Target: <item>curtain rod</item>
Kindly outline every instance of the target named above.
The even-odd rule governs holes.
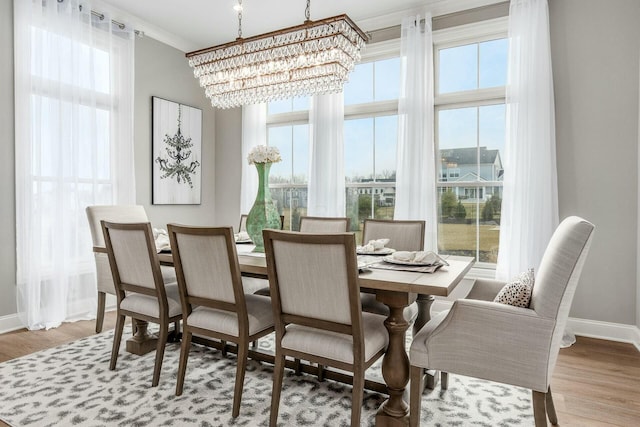
[[[103,20],[105,19],[105,14],[97,12],[98,11],[91,10],[91,15]],[[111,23],[117,26],[118,26],[118,28],[122,29],[126,28],[126,24],[122,23],[113,19],[112,18]],[[140,30],[135,29],[133,30],[136,35],[140,37],[144,37],[144,32]],[[79,5],[79,10],[82,11],[84,5],[80,4]],[[64,2],[64,0],[57,0],[59,4]]]

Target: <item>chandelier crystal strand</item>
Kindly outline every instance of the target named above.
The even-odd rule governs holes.
[[[232,108],[237,106],[271,101],[296,96],[340,92],[355,64],[360,60],[361,50],[365,44],[367,37],[346,14],[315,21],[310,21],[310,0],[305,11],[306,21],[300,25],[245,39],[241,38],[242,0],[238,0],[239,37],[236,41],[186,54],[196,77],[214,106],[220,108]]]

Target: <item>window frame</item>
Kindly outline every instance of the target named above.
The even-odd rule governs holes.
[[[475,44],[508,37],[508,16],[490,20],[434,31],[433,36],[434,90],[434,140],[437,151],[439,148],[439,112],[443,110],[473,107],[478,108],[485,106],[506,104],[506,81],[504,86],[454,92],[443,94],[438,94],[439,80],[439,50],[470,44]],[[481,181],[478,174],[477,181],[450,181],[448,172],[446,181],[442,179],[442,172],[439,163],[436,168],[436,184],[439,194],[446,189],[455,188],[461,188],[464,193],[474,189],[477,195],[479,190],[483,192],[485,187],[503,187],[503,181]],[[476,277],[492,277],[496,267],[495,263],[479,261],[476,255],[476,262],[473,269]],[[477,256],[480,246],[479,214],[476,218],[476,246],[475,250]]]

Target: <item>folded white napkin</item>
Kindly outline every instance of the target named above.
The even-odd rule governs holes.
[[[373,251],[384,249],[385,245],[389,243],[390,239],[386,238],[382,238],[382,239],[371,240],[365,245],[361,247],[360,246],[361,251],[366,252],[375,252]]]
[[[164,250],[170,250],[171,248],[168,233],[165,229],[154,228],[153,231],[156,248],[158,253]]]
[[[438,255],[431,251],[397,251],[392,255],[393,259],[405,262],[409,262],[425,264],[432,264],[436,262],[440,259]]]
[[[242,241],[249,240],[250,238],[249,234],[245,231],[242,231],[234,235],[236,241]]]

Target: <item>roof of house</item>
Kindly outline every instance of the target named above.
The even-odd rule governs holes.
[[[488,149],[485,147],[465,147],[467,148],[443,149],[440,150],[441,160],[444,163],[454,163],[458,165],[476,164],[478,153],[479,150],[480,164],[491,164],[495,163],[497,158],[501,165],[501,161],[498,149]]]

